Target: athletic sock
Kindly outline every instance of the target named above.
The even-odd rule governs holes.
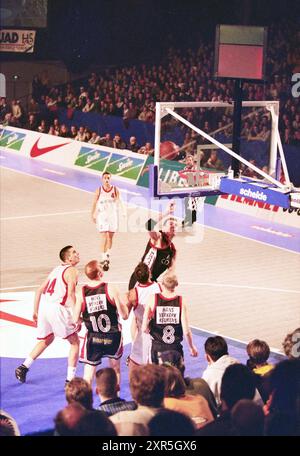
[[[74,367],[68,366],[67,373],[67,380],[70,381],[75,377],[76,369],[76,367]]]
[[[28,357],[28,359],[27,357],[23,363],[24,366],[29,369],[34,361],[35,360],[30,357]]]
[[[106,259],[109,259],[111,251],[111,249],[108,249],[106,252]]]
[[[106,253],[102,252],[104,253],[101,253],[101,262],[105,261],[106,259]]]

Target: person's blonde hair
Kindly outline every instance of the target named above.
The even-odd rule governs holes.
[[[173,291],[178,285],[178,281],[177,276],[173,273],[166,273],[163,277],[162,283],[168,290]]]

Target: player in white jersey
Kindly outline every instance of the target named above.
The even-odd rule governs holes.
[[[160,292],[162,287],[156,282],[152,282],[150,278],[151,274],[149,267],[145,263],[140,262],[135,269],[134,274],[137,282],[134,288],[127,293],[127,305],[130,311],[132,307],[134,313],[133,336],[131,351],[129,358],[129,368],[130,370],[136,365],[146,364],[151,362],[151,339],[150,335],[145,333],[141,330],[145,306],[148,300],[149,296]]]
[[[16,378],[22,383],[26,381],[26,376],[29,369],[32,364],[44,351],[53,341],[56,336],[66,339],[70,344],[70,349],[68,361],[67,381],[70,381],[75,375],[79,352],[79,340],[77,332],[79,328],[74,322],[72,315],[72,308],[74,308],[76,300],[75,293],[78,277],[78,272],[75,267],[79,262],[79,255],[72,245],[68,245],[61,250],[59,256],[62,261],[62,264],[53,269],[47,278],[42,284],[36,293],[34,305],[33,321],[37,323],[37,336],[38,342],[31,352],[28,358],[15,370]]]
[[[100,248],[101,256],[100,261],[105,272],[109,269],[110,256],[112,245],[113,237],[118,228],[118,204],[120,200],[119,190],[114,186],[111,185],[111,174],[108,172],[104,172],[102,176],[102,185],[96,190],[91,212],[92,218],[100,234]]]

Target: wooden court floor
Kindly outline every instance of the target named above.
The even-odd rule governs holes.
[[[191,326],[246,342],[256,337],[266,340],[272,348],[280,350],[282,341],[287,333],[300,325],[300,255],[268,245],[209,228],[203,228],[203,241],[194,244],[187,243],[187,234],[179,233],[175,241],[178,252],[177,271],[180,285],[178,292],[187,298]],[[73,244],[80,253],[80,282],[84,280],[83,267],[90,260],[99,257],[98,239],[95,226],[89,217],[93,194],[2,168],[1,173],[1,292],[12,291],[32,291],[41,283],[52,268],[58,264],[58,252],[64,245]],[[119,284],[120,291],[125,291],[132,271],[142,255],[148,238],[146,232],[123,232],[116,234],[112,251],[111,268],[105,279]],[[141,227],[150,216],[147,210],[129,207],[127,219],[136,220]]]

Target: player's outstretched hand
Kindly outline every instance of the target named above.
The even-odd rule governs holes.
[[[193,345],[190,350],[190,353],[192,357],[196,357],[198,356],[198,352],[197,348]]]
[[[36,312],[34,312],[32,318],[32,320],[36,323],[37,323],[38,317],[38,313]]]

